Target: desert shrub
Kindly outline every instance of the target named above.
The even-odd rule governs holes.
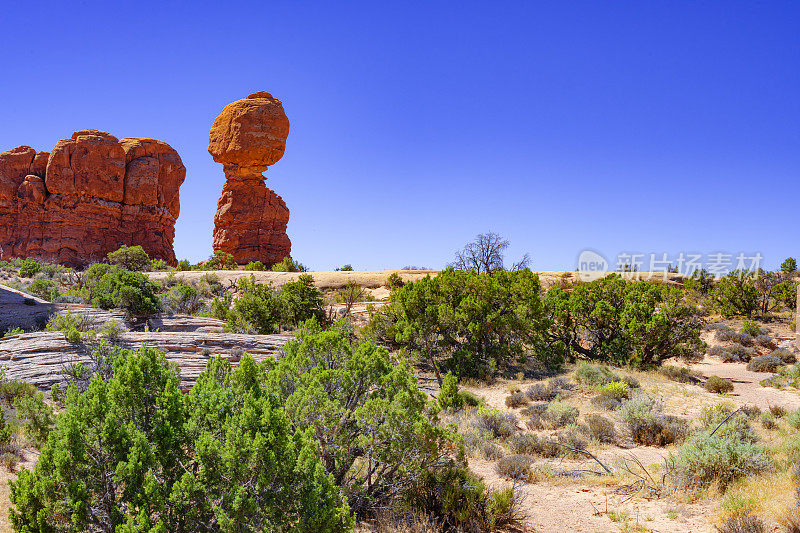
[[[756,322],[747,320],[746,319],[743,323],[741,330],[741,333],[751,335],[749,336],[756,337],[761,334],[761,329]]]
[[[25,434],[36,446],[40,448],[44,445],[51,430],[54,424],[54,413],[52,408],[44,402],[43,394],[40,391],[35,394],[28,394],[17,397],[14,401],[14,408],[15,408]]]
[[[748,512],[744,514],[738,514],[734,516],[728,517],[716,528],[719,533],[767,533],[767,526],[760,518]]]
[[[246,264],[244,270],[249,271],[261,271],[265,270],[265,268],[264,264],[260,261],[256,260],[257,261],[252,261]]]
[[[201,296],[209,298],[220,295],[224,292],[224,288],[218,276],[213,273],[205,273],[200,278],[197,283],[196,289]]]
[[[92,305],[103,309],[120,308],[124,310],[131,316],[145,316],[155,313],[159,309],[160,303],[156,293],[159,287],[147,278],[144,274],[114,267],[109,267],[99,278],[91,289],[91,301]]]
[[[27,397],[35,395],[37,390],[33,384],[16,380],[11,380],[6,377],[6,368],[0,365],[0,402],[7,406],[11,405],[19,398]]]
[[[575,423],[579,415],[578,409],[563,401],[555,400],[548,405],[543,417],[547,424],[552,428],[560,428]]]
[[[734,333],[731,340],[736,343],[742,346],[747,347],[753,346],[755,343],[755,337],[754,337],[747,333],[741,332],[743,333]]]
[[[771,414],[777,418],[782,418],[786,416],[789,412],[784,407],[777,405],[771,405],[769,408],[770,415]]]
[[[476,407],[484,404],[485,403],[484,399],[477,396],[473,393],[469,391],[464,390],[459,392],[459,394],[463,400],[465,406]]]
[[[183,283],[178,283],[169,289],[166,293],[161,295],[161,300],[164,310],[176,314],[181,314],[194,315],[203,310],[205,306],[197,290],[190,285]]]
[[[384,285],[390,289],[396,289],[402,287],[404,283],[401,276],[396,272],[392,272],[387,278]]]
[[[752,358],[749,363],[748,361],[747,368],[748,370],[756,372],[776,372],[784,363],[780,358],[772,355],[763,355]]]
[[[716,331],[722,329],[726,329],[730,330],[726,323],[722,322],[708,322],[704,325],[703,329],[707,331]]]
[[[484,406],[478,408],[475,416],[476,420],[476,426],[480,431],[484,431],[488,433],[494,438],[506,438],[515,433],[517,429],[516,425],[517,417],[511,413],[507,413]]]
[[[721,328],[715,328],[715,332],[714,336],[716,340],[724,342],[734,340],[736,333],[733,329],[721,323]]]
[[[502,530],[517,519],[514,494],[511,488],[498,491],[487,490],[482,480],[464,467],[450,467],[425,471],[414,484],[404,494],[404,504],[418,515],[435,517],[436,526],[430,531],[438,531],[450,528],[457,531],[491,531]]]
[[[771,412],[767,412],[762,414],[761,419],[761,423],[762,427],[768,430],[773,430],[778,428],[778,424],[775,416]]]
[[[353,266],[349,264],[345,264],[345,265],[335,268],[335,271],[354,271],[354,270]]]
[[[640,388],[640,383],[635,377],[631,376],[621,376],[621,382],[625,384],[630,389],[636,389]]]
[[[614,422],[611,420],[602,416],[594,414],[585,415],[585,420],[589,433],[593,438],[602,443],[613,443],[616,439],[616,432]]]
[[[784,348],[779,348],[770,353],[771,356],[779,358],[783,364],[793,364],[797,362],[796,356],[790,351]]]
[[[151,260],[150,270],[157,272],[164,271],[168,271],[169,267],[164,259],[157,259]]]
[[[464,399],[458,388],[457,379],[452,373],[448,373],[443,380],[441,389],[437,399],[440,407],[445,410],[449,409],[456,410],[463,408],[464,404]]]
[[[752,274],[743,272],[737,270],[721,278],[711,292],[715,307],[724,317],[743,316],[750,317],[759,307],[759,293]]]
[[[64,412],[59,415],[33,471],[23,470],[11,487],[12,525],[18,531],[47,530],[125,530],[196,531],[222,520],[220,527],[259,529],[265,524],[278,529],[289,529],[301,524],[306,531],[348,530],[353,521],[331,475],[324,471],[318,455],[319,445],[310,432],[296,429],[281,409],[282,402],[271,394],[263,394],[254,379],[257,366],[250,360],[231,372],[217,359],[201,376],[188,396],[181,394],[177,369],[169,365],[160,352],[144,347],[135,352],[123,351],[115,358],[113,376],[108,380],[94,379],[83,394],[67,393]]]
[[[517,480],[523,480],[527,478],[533,461],[533,457],[526,455],[520,455],[516,454],[506,456],[499,460],[496,466],[496,471],[500,476]]]
[[[771,336],[766,334],[762,334],[755,337],[755,343],[761,346],[775,349],[775,343]]]
[[[565,454],[569,457],[578,457],[582,455],[579,452],[586,449],[588,445],[585,436],[585,428],[574,424],[557,433],[558,443],[565,447]]]
[[[60,294],[58,288],[52,280],[41,278],[35,280],[28,285],[25,290],[28,293],[48,301],[54,301]]]
[[[525,408],[521,410],[521,414],[527,417],[526,426],[531,429],[542,429],[545,423],[544,419],[544,415],[550,403],[537,403]]]
[[[701,411],[699,420],[704,430],[711,432],[716,432],[715,435],[732,436],[739,440],[750,442],[756,442],[758,438],[749,423],[747,413],[740,411],[734,414],[733,409],[727,405],[719,404],[711,406],[705,406]]]
[[[308,268],[304,265],[287,256],[285,257],[279,262],[272,265],[271,270],[277,272],[307,272]]]
[[[437,469],[454,450],[454,435],[430,420],[426,394],[419,390],[409,361],[396,360],[384,349],[371,342],[359,342],[338,326],[322,331],[319,325],[311,321],[297,332],[295,339],[284,344],[283,355],[276,363],[263,366],[268,372],[265,376],[255,373],[252,383],[267,383],[267,390],[278,397],[293,427],[314,436],[321,449],[331,451],[321,456],[325,472],[334,476],[352,511],[359,514],[384,505],[391,494],[413,487],[414,480],[428,470]],[[495,428],[498,434],[515,429],[515,417],[502,416]],[[196,384],[189,395],[203,401],[217,386],[205,391]],[[246,356],[236,371],[246,362],[251,367],[257,366]]]
[[[752,348],[748,348],[738,344],[734,344],[721,352],[720,356],[723,362],[748,362],[752,357],[755,352]]]
[[[537,401],[549,401],[556,397],[558,393],[558,390],[548,385],[538,384],[532,384],[527,390],[525,394],[530,400]]]
[[[579,383],[586,385],[596,386],[603,385],[620,380],[619,376],[612,372],[608,367],[600,365],[594,365],[584,362],[580,362],[573,374],[573,378]]]
[[[721,378],[717,376],[710,376],[704,385],[705,389],[710,392],[720,394],[728,393],[734,391],[734,385],[730,379]]]
[[[81,342],[81,332],[74,328],[69,328],[64,331],[64,336],[67,341],[72,344],[76,344]]]
[[[526,455],[538,455],[541,448],[540,439],[535,434],[529,433],[518,433],[511,436],[506,442],[507,445],[512,453]]]
[[[797,410],[790,413],[786,416],[786,420],[789,426],[795,429],[800,429],[800,409]]]
[[[184,259],[179,261],[178,262],[175,268],[175,271],[190,271],[193,269],[192,265],[189,261]]]
[[[715,483],[719,484],[723,489],[738,478],[755,475],[767,469],[771,463],[767,451],[762,447],[754,443],[740,440],[732,435],[715,434],[711,436],[708,432],[699,432],[691,436],[674,457],[675,475],[679,484],[684,487],[691,488],[705,487]]]
[[[237,279],[237,286],[240,296],[234,300],[229,293],[214,299],[211,303],[211,315],[227,322],[229,330],[239,333],[247,333],[270,334],[278,332],[283,311],[282,304],[277,292],[269,285],[256,282],[252,274],[249,278],[245,277]]]
[[[663,405],[654,398],[644,394],[640,394],[624,402],[619,409],[620,419],[627,427],[632,440],[640,444],[662,446],[683,440],[688,432],[688,422],[682,418],[662,414]]]
[[[16,326],[10,329],[9,329],[3,333],[3,338],[8,337],[25,333],[24,329],[18,326]]]
[[[561,347],[567,359],[573,360],[577,357],[598,361],[607,361],[615,364],[648,367],[656,366],[669,356],[694,357],[703,346],[699,336],[702,322],[696,308],[685,304],[682,291],[663,284],[640,281],[629,282],[613,274],[602,279],[576,285],[569,294],[558,286],[548,289],[543,304],[553,324],[548,333]]]
[[[480,453],[481,457],[487,460],[492,461],[500,459],[506,456],[505,451],[501,446],[494,442],[488,440],[484,440],[482,444],[480,449]]]
[[[488,377],[512,363],[523,363],[531,356],[549,365],[558,363],[549,359],[550,352],[545,342],[544,333],[547,324],[543,313],[538,276],[527,270],[516,272],[498,272],[490,276],[448,269],[433,277],[428,277],[405,284],[391,293],[390,302],[381,312],[373,314],[372,323],[383,322],[381,337],[384,341],[405,348],[429,368],[444,367],[459,376]]]
[[[597,395],[592,398],[592,404],[600,408],[608,410],[613,410],[619,407],[622,401],[630,397],[630,391],[627,384],[621,381],[614,381],[604,386],[599,389]]]
[[[114,343],[118,341],[125,330],[120,322],[116,320],[110,320],[104,324],[99,333],[99,334],[109,342]]]
[[[520,392],[514,392],[506,398],[505,403],[507,407],[516,408],[521,407],[528,404],[528,398],[524,393]]]
[[[310,275],[304,274],[299,276],[297,281],[285,283],[279,290],[279,298],[281,305],[281,324],[285,327],[295,327],[312,318],[321,323],[325,320],[322,296],[320,292],[314,285],[314,278]]]
[[[19,273],[20,277],[30,278],[32,277],[41,271],[41,267],[40,263],[35,260],[30,258],[20,260],[18,263]]]
[[[214,250],[213,255],[202,266],[202,270],[238,270],[238,265],[231,254],[220,250]]]
[[[148,255],[140,245],[130,246],[123,245],[115,251],[107,253],[107,258],[109,263],[123,269],[140,272],[150,269],[151,265],[150,259]]]
[[[663,365],[658,371],[672,381],[683,383],[700,383],[700,374],[686,367],[681,367],[670,365]]]

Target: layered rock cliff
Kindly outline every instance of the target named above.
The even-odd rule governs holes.
[[[276,263],[290,255],[291,243],[286,233],[289,211],[282,199],[266,186],[263,173],[283,156],[289,129],[289,123],[280,101],[268,93],[261,91],[227,105],[213,123],[209,138],[209,152],[215,161],[223,164],[226,180],[214,220],[213,248],[232,254],[235,260],[241,264],[258,260],[268,265]]]
[[[0,153],[0,260],[15,257],[30,257],[76,266],[81,266],[103,259],[107,253],[124,245],[141,245],[151,257],[175,263],[173,247],[174,225],[179,213],[179,188],[185,178],[186,170],[177,152],[164,142],[145,138],[117,138],[105,132],[90,129],[75,132],[70,139],[60,140],[50,153],[37,151],[26,145]]]

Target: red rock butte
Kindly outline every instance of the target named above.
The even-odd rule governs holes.
[[[77,131],[68,139],[61,139],[50,153],[37,151],[26,145],[0,153],[0,258],[29,257],[75,266],[82,266],[104,259],[107,253],[125,245],[141,245],[150,256],[174,264],[174,225],[179,213],[179,188],[185,178],[186,170],[177,152],[164,142],[146,138],[125,138],[120,140],[106,132],[90,129]]]
[[[226,180],[214,219],[213,248],[231,254],[238,263],[242,264],[258,260],[268,265],[276,263],[290,255],[291,243],[286,231],[289,218],[289,210],[281,198],[265,186],[264,171],[283,156],[289,129],[289,123],[280,100],[273,98],[271,94],[261,91],[227,105],[213,123],[209,137],[209,152],[215,161],[223,164]]]

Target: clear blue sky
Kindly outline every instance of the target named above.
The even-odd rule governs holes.
[[[579,251],[589,247],[612,257],[618,252],[760,252],[773,268],[784,256],[800,254],[797,218],[800,175],[800,2],[451,2],[127,2],[6,2],[0,16],[0,151],[25,143],[45,151],[77,129],[98,128],[119,136],[159,137],[178,150],[187,168],[175,241],[177,257],[197,261],[210,255],[214,211],[225,177],[207,153],[208,129],[223,105],[262,89],[281,99],[291,123],[285,157],[268,171],[267,185],[283,197],[291,211],[289,230],[295,258],[320,271],[350,262],[358,269],[398,268],[408,264],[439,267],[451,260],[454,251],[480,231],[494,230],[512,241],[511,258],[530,252],[535,269],[573,269]]]

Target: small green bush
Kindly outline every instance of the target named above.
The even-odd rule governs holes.
[[[14,401],[14,408],[16,409],[18,418],[22,423],[22,428],[27,437],[38,447],[42,447],[46,441],[49,434],[53,427],[55,422],[53,409],[49,405],[45,403],[41,392],[17,397]]]
[[[759,445],[738,439],[734,436],[717,433],[712,436],[707,432],[700,432],[691,436],[675,456],[675,474],[681,486],[688,488],[704,487],[717,482],[723,489],[738,478],[755,475],[769,468],[771,462],[767,451]]]
[[[25,333],[24,329],[18,326],[15,327],[4,332],[3,337],[8,337]]]
[[[258,261],[252,261],[246,264],[244,270],[249,271],[261,271],[265,270],[265,266],[262,262],[257,260]]]
[[[19,272],[19,276],[28,278],[32,277],[41,271],[41,267],[40,263],[35,260],[30,258],[25,258],[27,259],[20,260],[18,264]]]
[[[749,335],[753,337],[756,337],[761,334],[760,328],[756,322],[752,321],[748,321],[744,321],[741,329],[741,333]]]
[[[54,301],[60,294],[58,289],[54,282],[49,279],[41,278],[35,280],[27,286],[26,291],[28,293],[48,301]]]
[[[440,392],[437,398],[440,407],[445,410],[449,409],[456,410],[463,408],[464,404],[464,399],[459,391],[457,383],[457,378],[452,373],[448,373],[444,378]]]
[[[386,287],[390,289],[394,289],[402,287],[404,283],[401,276],[396,272],[394,272],[388,276],[385,282]]]
[[[238,270],[238,265],[231,254],[220,250],[214,250],[213,254],[208,261],[205,262],[202,266],[202,270]]]
[[[800,429],[800,409],[792,412],[786,417],[787,424],[795,429]]]
[[[72,344],[76,344],[81,342],[81,334],[77,329],[73,328],[69,328],[64,331],[64,336],[67,341]]]
[[[104,309],[119,308],[125,310],[130,316],[146,316],[154,313],[159,309],[160,303],[156,293],[159,287],[142,273],[113,267],[103,274],[92,289],[91,305]]]
[[[549,427],[554,428],[560,428],[575,423],[579,415],[578,409],[563,401],[555,400],[549,404],[544,414],[544,418]]]
[[[123,245],[115,251],[107,253],[107,258],[109,263],[120,268],[128,270],[141,272],[150,269],[151,263],[149,256],[140,245],[130,246]]]
[[[734,436],[739,440],[750,442],[757,442],[758,438],[749,423],[748,415],[743,411],[737,413],[730,416],[733,412],[732,408],[726,405],[717,404],[712,406],[705,406],[701,411],[699,420],[704,430],[717,434]]]
[[[335,268],[335,271],[354,271],[354,270],[353,266],[349,264],[345,264],[345,265]]]
[[[67,311],[65,314],[55,314],[51,315],[45,327],[46,330],[51,331],[65,331],[68,329],[75,329],[81,332],[87,331],[93,327],[94,323],[90,318],[84,315]]]
[[[710,376],[707,380],[704,386],[706,390],[713,393],[722,394],[732,392],[734,389],[734,385],[730,379],[721,378],[717,376]]]
[[[161,300],[164,310],[170,313],[177,314],[195,315],[204,309],[205,305],[202,300],[197,290],[193,287],[184,283],[179,283],[168,289],[170,290],[161,296]]]
[[[277,272],[306,272],[309,270],[304,264],[294,261],[289,255],[279,262],[272,265],[271,270]]]

